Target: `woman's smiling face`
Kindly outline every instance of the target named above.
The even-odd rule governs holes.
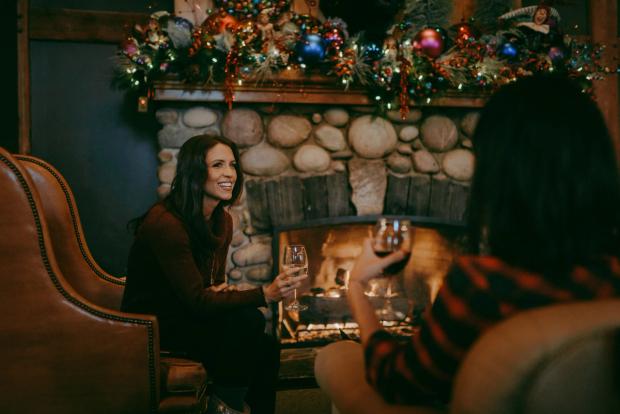
[[[221,143],[218,143],[207,151],[206,157],[207,177],[204,187],[205,196],[212,199],[220,201],[229,200],[232,198],[234,186],[237,179],[236,162],[233,152],[230,147]]]

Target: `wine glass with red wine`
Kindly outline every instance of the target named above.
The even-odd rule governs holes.
[[[410,256],[411,246],[410,224],[409,220],[393,218],[395,219],[381,217],[377,222],[374,229],[373,240],[373,250],[377,256],[382,257],[399,250],[403,250],[407,252],[406,257],[402,260],[392,264],[385,268],[383,272],[384,276],[388,277],[384,306],[376,312],[380,319],[386,321],[405,320],[406,314],[394,308],[390,298],[397,296],[394,292],[393,280],[395,276],[402,272],[407,263]]]

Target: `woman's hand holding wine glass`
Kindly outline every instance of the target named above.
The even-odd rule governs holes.
[[[361,281],[366,282],[371,279],[382,275],[394,276],[401,272],[407,263],[411,249],[410,224],[408,220],[380,218],[375,226],[373,238],[365,241],[362,253],[358,258],[351,274],[350,281]],[[393,291],[393,282],[391,278],[387,281],[387,288],[384,296],[386,300],[382,309],[377,311],[377,316],[383,320],[403,320],[407,315],[393,308],[391,297],[395,295]]]
[[[307,279],[307,273],[300,274],[299,270],[294,268],[286,269],[278,275],[276,277],[273,282],[268,285],[263,286],[263,292],[267,303],[276,303],[295,294],[297,288],[301,286],[303,280]]]
[[[282,261],[282,269],[286,272],[291,272],[295,274],[299,277],[307,278],[308,272],[308,259],[306,250],[303,245],[286,245],[284,251]],[[296,287],[293,291],[294,300],[284,308],[289,311],[302,311],[307,309],[307,306],[298,301],[297,296],[297,291]]]
[[[363,243],[361,254],[358,256],[350,273],[349,284],[354,283],[366,284],[371,279],[382,276],[384,269],[395,263],[401,262],[406,260],[411,252],[404,250],[397,250],[383,257],[377,257],[373,248],[374,239],[370,238],[366,238]]]

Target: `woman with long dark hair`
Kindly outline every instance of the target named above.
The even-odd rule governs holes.
[[[163,201],[156,204],[135,223],[136,235],[129,255],[127,280],[122,307],[124,311],[153,314],[158,317],[162,349],[186,353],[190,357],[203,363],[215,382],[209,404],[208,412],[234,413],[247,411],[246,400],[254,414],[273,414],[275,406],[275,386],[279,364],[279,350],[273,338],[265,334],[265,318],[258,308],[276,302],[292,294],[305,276],[293,277],[282,272],[272,283],[255,289],[238,291],[225,283],[225,270],[227,254],[232,235],[232,220],[226,209],[238,199],[244,185],[237,146],[226,138],[202,135],[191,138],[182,146],[178,155],[177,172],[169,194]]]
[[[448,401],[453,379],[464,355],[485,330],[520,311],[560,302],[606,298],[620,295],[620,181],[614,148],[602,117],[594,102],[569,80],[551,76],[531,76],[507,85],[490,98],[482,113],[473,138],[476,163],[469,204],[469,218],[471,254],[458,258],[446,277],[435,301],[423,318],[419,332],[407,343],[400,343],[383,330],[364,292],[366,282],[380,274],[385,267],[405,257],[405,252],[396,252],[384,258],[375,257],[368,239],[350,275],[348,298],[355,318],[359,324],[366,355],[367,378],[386,401],[411,404],[435,400]]]

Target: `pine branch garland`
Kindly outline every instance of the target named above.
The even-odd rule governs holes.
[[[383,46],[374,39],[366,39],[359,32],[349,39],[345,29],[336,27],[332,20],[323,25],[305,16],[284,14],[273,37],[263,37],[253,20],[223,28],[220,20],[226,18],[226,13],[221,11],[208,16],[207,23],[188,31],[183,21],[174,17],[153,15],[146,26],[136,25],[120,45],[115,63],[114,86],[147,96],[156,81],[175,74],[181,81],[194,84],[225,83],[229,104],[236,85],[249,81],[258,84],[270,80],[283,70],[296,69],[335,75],[345,91],[351,84],[363,85],[380,108],[389,109],[400,105],[405,112],[409,100],[429,103],[432,97],[448,91],[477,93],[491,90],[503,84],[533,73],[554,71],[579,79],[585,91],[590,91],[592,80],[614,73],[619,69],[602,66],[600,59],[603,47],[560,38],[558,32],[533,35],[514,24],[478,35],[452,38],[445,30],[451,6],[449,0],[404,0],[404,7],[394,27],[396,31]],[[507,10],[509,0],[479,0],[476,14],[483,24],[496,26],[499,17]],[[438,55],[420,43],[415,45],[416,35],[427,26],[437,26],[449,48]],[[308,33],[321,40],[306,51]],[[304,63],[306,57],[314,58],[318,51],[324,56],[318,61]]]

